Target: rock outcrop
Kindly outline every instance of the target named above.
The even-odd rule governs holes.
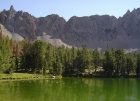
[[[12,5],[9,10],[3,10],[0,14],[0,23],[14,38],[14,35],[18,35],[23,38],[27,37],[31,40],[33,40],[40,39],[45,41],[46,42],[51,43],[58,46],[58,44],[61,45],[63,44],[67,46],[67,44],[69,45],[73,45],[78,47],[82,45],[82,44],[86,44],[89,48],[95,48],[99,47],[104,49],[108,45],[115,48],[115,49],[122,48],[140,48],[139,41],[140,43],[140,8],[136,9],[134,9],[131,13],[129,10],[121,17],[117,19],[116,17],[107,15],[101,15],[103,16],[95,15],[91,16],[79,17],[74,16],[72,17],[66,22],[64,18],[59,16],[55,14],[49,15],[45,17],[43,17],[37,18],[26,12],[20,11],[16,11]]]
[[[8,37],[13,39],[17,41],[22,41],[24,38],[17,33],[12,33],[7,30],[4,26],[0,24],[0,33],[1,31],[0,35],[8,36]]]

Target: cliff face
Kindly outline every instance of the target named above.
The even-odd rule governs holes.
[[[28,36],[30,38],[35,39],[36,35],[35,33],[36,31],[37,26],[36,25],[37,19],[26,12],[18,11],[18,12],[14,10],[13,5],[12,7],[11,5],[10,10],[6,11],[7,10],[3,10],[0,14],[0,23],[5,26],[6,29],[12,33],[17,33],[22,36],[24,37]]]
[[[52,35],[57,35],[61,33],[62,32],[64,27],[66,23],[65,19],[62,19],[64,18],[57,16],[59,15],[56,15],[52,14],[54,15],[49,15],[45,17],[38,18],[38,24],[37,22],[38,28],[41,28],[39,29],[47,33],[48,34],[54,36]]]
[[[26,12],[20,11],[18,11],[18,12],[14,10],[13,5],[12,7],[11,5],[10,10],[7,11],[5,10],[0,13],[0,23],[4,25],[8,31],[12,32],[11,33],[15,32],[24,37],[29,37],[29,39],[37,39],[35,38],[39,35],[40,35],[44,34],[42,33],[45,32],[50,35],[59,33],[63,28],[63,27],[66,22],[65,20],[57,15],[50,15],[45,17],[37,18],[36,18],[30,14]]]
[[[95,48],[99,47],[104,49],[107,45],[108,45],[117,49],[118,48],[139,48],[140,46],[138,43],[140,42],[140,8],[136,9],[135,9],[131,12],[128,10],[124,16],[117,19],[117,18],[113,16],[105,15],[100,16],[98,15],[82,17],[78,17],[74,16],[72,17],[66,22],[64,18],[60,17],[57,15],[49,15],[45,17],[43,17],[37,18],[26,12],[20,11],[16,11],[12,5],[8,11],[4,10],[0,13],[0,24],[13,35],[15,33],[24,38],[27,37],[31,40],[40,39],[44,40],[46,42],[55,43],[54,46],[56,43],[61,45],[65,43],[65,44],[77,46],[82,46],[80,45],[85,44],[90,48]],[[51,38],[51,42],[49,41]],[[60,41],[55,41],[58,40]]]
[[[126,14],[125,13],[123,17],[119,19],[120,25],[124,30],[126,32],[127,36],[132,38],[135,39],[139,39],[140,37],[140,8],[136,9],[135,9],[131,12],[128,10]]]
[[[101,16],[95,15],[96,16],[84,17],[75,17],[75,16],[73,17],[67,22],[65,27],[63,33],[61,33],[63,39],[66,40],[72,40],[81,42],[88,41],[98,40],[99,41],[110,41],[116,39],[117,33],[118,35],[117,26],[117,18],[116,18],[112,16],[105,15]]]

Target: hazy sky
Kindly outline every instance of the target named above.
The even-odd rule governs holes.
[[[84,16],[88,16],[97,14],[100,15],[108,14],[109,15],[113,15],[117,17],[122,16],[125,14],[128,9],[131,11],[135,8],[139,8],[140,6],[140,0],[0,0],[0,11],[2,11],[4,9],[9,10],[10,6],[13,5],[16,11],[23,10],[21,11],[27,12],[36,17],[40,17],[40,16],[44,17],[51,14],[57,14],[62,17],[66,19],[67,20],[74,15],[79,17]]]

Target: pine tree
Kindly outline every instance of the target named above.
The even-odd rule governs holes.
[[[95,74],[96,72],[97,67],[103,66],[102,65],[102,57],[101,52],[97,49],[96,48],[93,52],[93,61],[95,69]]]
[[[25,43],[23,47],[23,52],[21,57],[22,59],[21,63],[22,61],[21,67],[26,69],[27,71],[31,71],[35,73],[36,73],[36,71],[40,72],[40,69],[41,71],[44,67],[45,59],[46,47],[46,43],[45,43],[42,41],[38,40],[36,41],[32,44],[27,44]]]
[[[115,72],[116,74],[120,73],[124,75],[125,71],[125,55],[123,50],[119,49],[120,50],[116,50],[115,53],[116,63]]]
[[[9,37],[7,37],[1,36],[0,39],[0,72],[3,72],[10,73],[11,69],[13,72],[13,68],[11,68],[11,67],[13,60],[12,56],[12,52],[10,44],[11,44],[10,41]]]
[[[117,74],[118,72],[122,74],[120,75],[125,75],[126,59],[126,55],[125,57],[124,51],[119,49],[119,51],[118,49],[115,53],[116,61],[116,70]]]
[[[126,68],[127,74],[128,76],[133,69],[134,69],[134,61],[132,57],[128,56],[126,58]]]
[[[137,60],[136,71],[136,75],[139,76],[140,76],[140,54],[137,55]]]
[[[21,60],[20,67],[21,69],[27,71],[25,72],[29,72],[31,69],[33,63],[32,62],[31,52],[30,54],[31,50],[30,52],[31,48],[31,44],[26,42],[27,41],[23,41],[21,42],[22,46],[22,50],[20,54],[21,54],[20,58]]]
[[[115,63],[115,61],[114,50],[109,49],[108,45],[107,47],[107,50],[105,51],[105,55],[103,67],[105,71],[106,74],[110,76],[114,73]]]
[[[61,75],[63,70],[62,67],[63,69],[63,67],[60,56],[59,52],[57,53],[56,54],[56,58],[54,62],[53,74],[54,73],[56,75]]]
[[[72,63],[71,71],[74,72],[74,69],[76,69],[76,63],[77,51],[75,47],[73,46],[70,51],[71,51],[71,57],[72,61],[71,59]]]
[[[65,57],[64,61],[65,59],[65,70],[64,68],[65,73],[72,73],[73,72],[72,63],[72,59],[71,55],[72,57],[70,49],[66,48]]]
[[[84,46],[83,44],[82,48],[78,53],[78,59],[77,57],[78,67],[80,68],[78,68],[80,72],[82,72],[86,69],[90,69],[92,66],[92,58],[90,53],[85,44]]]
[[[45,55],[46,59],[46,70],[47,68],[50,72],[50,74],[53,70],[53,62],[55,61],[54,52],[55,51],[54,48],[51,44],[47,44],[46,55],[45,53],[46,57]]]

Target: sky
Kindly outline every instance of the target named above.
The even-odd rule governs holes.
[[[3,11],[4,9],[9,10],[10,6],[13,5],[15,10],[17,11],[21,11],[27,12],[36,17],[44,17],[48,15],[54,14],[58,14],[59,16],[64,18],[66,21],[71,18],[69,17],[75,16],[80,17],[84,16],[99,15],[108,15],[112,16],[112,15],[118,18],[119,17],[124,15],[127,11],[128,10],[132,11],[135,7],[135,9],[140,7],[140,0],[0,0],[0,11]]]

